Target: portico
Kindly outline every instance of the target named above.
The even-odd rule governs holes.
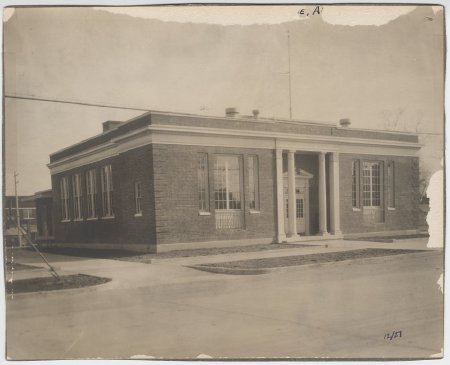
[[[280,243],[315,239],[324,239],[343,238],[340,227],[339,180],[339,153],[335,151],[307,151],[292,149],[276,148],[276,174],[277,196],[277,230],[278,228],[277,241]],[[309,232],[309,215],[311,212],[309,209],[309,204],[298,203],[297,194],[299,190],[298,170],[295,164],[301,162],[302,157],[306,157],[314,159],[317,167],[317,174],[318,182],[317,184],[318,232],[311,236]],[[302,235],[299,234],[296,217],[306,215],[307,226]],[[283,175],[283,160],[287,159],[287,208],[285,205],[284,179]],[[311,190],[311,186],[307,185],[307,197]],[[300,214],[297,210],[299,207],[303,210]]]

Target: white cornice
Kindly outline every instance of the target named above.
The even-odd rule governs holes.
[[[157,124],[148,126],[148,129],[161,132],[162,131],[166,132],[210,135],[231,136],[265,138],[273,139],[275,138],[281,141],[300,141],[329,142],[337,144],[354,144],[380,146],[390,146],[410,148],[418,148],[422,147],[419,143],[394,140],[377,139],[334,136],[303,134],[293,134],[280,132],[264,131],[217,128],[194,127],[188,126],[166,125],[159,125]]]
[[[139,147],[152,144],[189,145],[199,146],[272,149],[278,148],[312,152],[333,152],[383,155],[414,156],[421,145],[414,142],[333,136],[297,134],[278,132],[216,128],[210,128],[186,126],[153,124],[114,138],[107,142],[48,164],[51,174],[55,174],[88,164],[100,161]]]

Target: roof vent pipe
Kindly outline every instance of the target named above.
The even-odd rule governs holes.
[[[339,120],[339,124],[342,128],[346,128],[350,126],[351,122],[349,118],[344,118]]]
[[[227,109],[226,107],[225,113],[227,117],[231,117],[232,118],[237,117],[235,116],[239,114],[239,113],[235,107],[228,107]]]

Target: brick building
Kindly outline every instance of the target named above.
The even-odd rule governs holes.
[[[52,154],[49,165],[52,177],[55,244],[82,247],[126,248],[132,250],[151,251],[193,246],[201,242],[203,246],[235,242],[286,242],[371,234],[415,233],[418,213],[418,136],[411,134],[349,128],[349,121],[344,119],[337,125],[304,121],[259,118],[256,110],[252,116],[240,116],[234,108],[228,108],[223,118],[160,112],[149,112],[126,122],[103,122],[103,133]]]

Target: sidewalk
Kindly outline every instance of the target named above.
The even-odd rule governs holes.
[[[45,254],[48,260],[60,275],[83,274],[112,278],[112,282],[95,287],[99,290],[103,290],[135,287],[147,287],[155,285],[165,285],[176,283],[189,282],[193,280],[210,280],[212,274],[192,269],[186,266],[224,262],[265,258],[284,257],[346,251],[369,248],[431,250],[426,247],[427,238],[419,238],[398,241],[393,243],[387,243],[364,241],[354,241],[334,240],[311,243],[302,243],[303,247],[287,248],[283,249],[253,252],[244,252],[225,254],[161,259],[153,258],[150,264],[137,262],[108,259],[99,259],[72,257],[63,255]],[[19,256],[17,262],[41,267],[42,269],[14,271],[13,276],[14,280],[50,276],[46,266],[43,262],[39,262],[40,258],[30,255],[22,259]],[[11,273],[7,273],[7,280],[11,279]],[[334,263],[325,263],[329,265]]]
[[[290,249],[285,249],[254,252],[245,252],[226,254],[203,256],[184,257],[176,258],[152,259],[152,264],[192,265],[206,263],[212,263],[224,261],[233,261],[260,258],[280,257],[298,255],[305,255],[322,253],[346,251],[369,248],[417,250],[440,250],[427,248],[427,238],[415,238],[413,239],[401,240],[391,243],[367,241],[333,240],[304,242],[296,244],[291,242],[290,245],[296,245],[300,246]]]

